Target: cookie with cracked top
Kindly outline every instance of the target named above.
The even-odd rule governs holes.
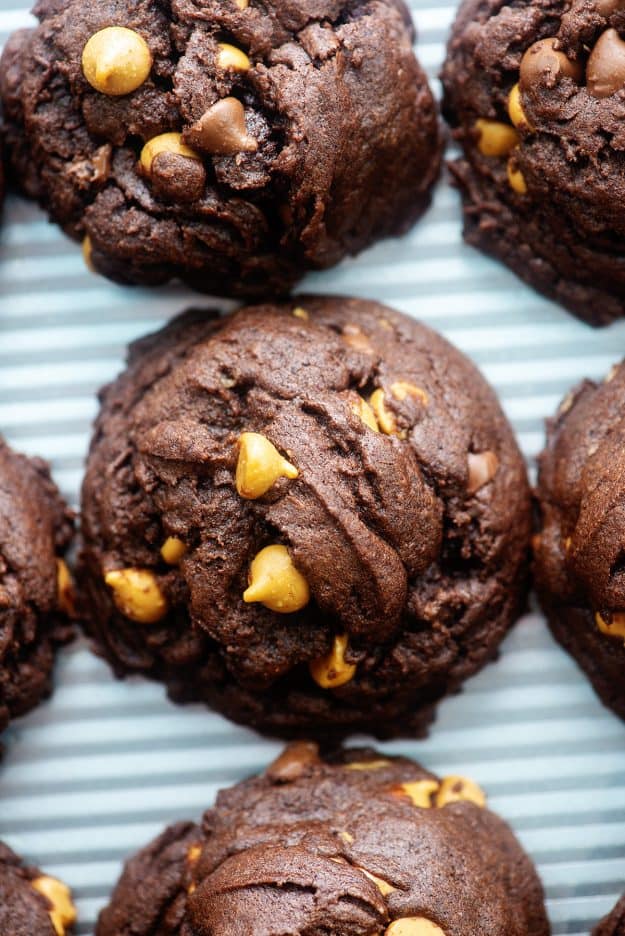
[[[47,465],[39,459],[29,459],[12,451],[0,436],[0,732],[7,726],[9,719],[26,713],[49,693],[52,668],[57,647],[72,637],[70,619],[74,615],[72,581],[63,557],[70,544],[73,533],[73,517],[51,479]]]
[[[157,284],[176,276],[203,291],[225,295],[254,295],[285,292],[307,269],[328,267],[383,237],[403,233],[426,207],[440,166],[441,137],[435,102],[413,51],[414,30],[404,0],[206,0],[145,0],[127,5],[112,0],[38,0],[35,10],[41,25],[12,36],[2,58],[0,86],[13,174],[27,193],[41,203],[70,236],[84,241],[86,260],[98,271],[122,283]]]
[[[77,916],[69,888],[60,881],[47,875],[35,868],[27,866],[6,846],[0,841],[0,933],[9,936],[70,936]]]
[[[413,320],[371,301],[310,296],[246,309],[225,320],[190,314],[133,347],[127,371],[103,392],[82,493],[82,575],[88,628],[119,674],[138,672],[164,680],[175,700],[203,700],[239,722],[282,735],[345,733],[363,729],[382,735],[424,732],[436,702],[497,655],[498,646],[524,604],[530,528],[529,496],[524,463],[495,395],[474,366],[440,336]]]
[[[593,325],[604,325],[625,314],[625,215],[623,208],[625,161],[625,5],[619,0],[507,0],[463,0],[456,19],[443,72],[445,92],[444,110],[465,153],[451,166],[464,198],[465,240],[504,262],[530,285],[564,305],[571,312]]]
[[[542,516],[541,531],[535,542],[535,576],[539,595],[555,637],[572,655],[588,676],[601,700],[621,717],[625,719],[625,691],[622,674],[625,663],[625,511],[623,507],[625,490],[625,362],[613,368],[601,384],[585,380],[564,399],[555,418],[548,423],[547,444],[540,458],[537,494]]]
[[[183,823],[173,826],[128,862],[109,904],[100,917],[95,936],[113,936],[131,931],[136,936],[253,936],[383,936],[547,936],[550,931],[545,912],[542,887],[532,864],[506,824],[486,808],[484,794],[474,782],[457,776],[441,780],[406,758],[388,758],[371,750],[352,749],[321,758],[314,744],[300,743],[288,748],[265,774],[221,792],[200,824]]]

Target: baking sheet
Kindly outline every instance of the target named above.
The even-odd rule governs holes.
[[[197,818],[220,788],[264,767],[281,747],[198,707],[179,709],[166,700],[162,687],[137,680],[117,684],[105,666],[78,643],[60,656],[55,697],[7,732],[8,754],[0,768],[0,837],[28,859],[67,881],[75,891],[80,918],[78,934],[90,934],[123,860],[175,818]],[[444,703],[429,741],[382,744],[383,749],[419,758],[434,771],[470,774],[488,790],[491,806],[509,820],[538,864],[546,888],[554,934],[585,934],[625,889],[625,726],[601,707],[575,665],[552,641],[539,614],[528,614],[505,643],[501,660],[471,681],[462,695]],[[121,369],[126,342],[157,327],[198,296],[176,286],[154,291],[119,288],[85,271],[80,249],[57,232],[33,206],[10,198],[0,241],[0,428],[15,447],[50,459],[57,482],[75,504],[98,387]],[[461,244],[458,197],[443,180],[430,213],[405,239],[385,242],[331,272],[309,277],[303,288],[377,298],[436,327],[473,358],[496,387],[531,465],[542,444],[543,422],[569,388],[584,376],[601,378],[625,348],[625,322],[597,333],[521,285],[512,274]],[[421,60],[435,80],[456,4],[413,0]],[[30,23],[27,2],[0,0],[0,46],[12,30]]]

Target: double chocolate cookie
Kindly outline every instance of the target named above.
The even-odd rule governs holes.
[[[36,868],[28,867],[6,846],[0,842],[0,933],[4,936],[70,936],[77,916],[69,888],[60,881],[44,874]]]
[[[70,618],[73,614],[72,582],[63,556],[71,541],[73,529],[72,517],[52,481],[46,464],[38,459],[29,459],[12,451],[0,437],[0,731],[5,728],[10,718],[23,714],[36,705],[49,691],[55,648],[71,636]]]
[[[612,912],[600,922],[596,928],[592,931],[592,936],[625,936],[625,895],[616,905]]]
[[[625,719],[625,688],[622,677],[625,664],[625,363],[614,368],[600,386],[587,380],[565,398],[555,419],[549,422],[547,445],[541,457],[537,492],[542,516],[542,531],[536,541],[535,572],[537,587],[554,635],[586,672],[603,702]]]
[[[109,0],[39,0],[34,8],[41,25],[12,36],[3,55],[0,83],[12,169],[25,191],[40,202],[69,235],[84,240],[87,259],[99,272],[125,283],[160,283],[176,276],[205,291],[245,295],[285,291],[306,269],[327,267],[381,237],[403,232],[424,209],[439,169],[441,142],[435,105],[425,76],[413,54],[414,29],[403,0],[205,0],[143,0],[130,4]]]
[[[620,0],[521,0],[464,0],[456,20],[443,73],[446,113],[464,150],[464,158],[451,165],[464,197],[465,236],[467,241],[502,260],[531,285],[565,305],[573,313],[598,326],[624,315],[625,303],[625,122],[625,4]]]
[[[321,760],[314,745],[301,743],[287,750],[263,775],[220,793],[215,807],[206,813],[201,824],[181,823],[170,828],[128,863],[109,905],[100,916],[95,936],[184,934],[188,936],[323,936],[547,936],[550,931],[545,913],[542,888],[533,865],[505,823],[486,808],[484,794],[475,783],[457,776],[440,780],[406,758],[386,758],[370,750],[351,750]]]
[[[82,567],[87,625],[118,674],[138,672],[165,680],[175,700],[204,700],[235,720],[281,734],[375,731],[379,736],[425,730],[435,702],[491,659],[524,602],[530,520],[529,495],[523,461],[495,396],[474,366],[436,333],[374,302],[305,296],[289,303],[248,308],[224,320],[189,314],[132,348],[128,370],[104,391],[82,493],[83,538]]]

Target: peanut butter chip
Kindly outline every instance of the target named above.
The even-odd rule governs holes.
[[[625,43],[614,28],[610,28],[601,35],[594,47],[588,60],[586,74],[588,91],[593,97],[601,99],[613,95],[625,86]]]
[[[513,154],[509,159],[507,167],[507,175],[510,186],[517,194],[522,195],[527,194],[527,184],[524,176],[513,153]]]
[[[201,855],[202,851],[202,845],[198,844],[193,844],[189,849],[187,853],[187,862],[192,865],[196,863],[199,859]]]
[[[427,809],[432,807],[434,794],[438,791],[439,785],[438,781],[426,779],[421,781],[409,782],[400,785],[397,792],[410,798],[415,807]]]
[[[125,616],[139,623],[155,623],[163,618],[167,614],[168,604],[161,590],[155,575],[150,570],[135,568],[127,568],[108,572],[105,576],[105,583],[112,589],[114,602],[120,612]]]
[[[286,547],[282,545],[272,545],[261,550],[251,563],[248,587],[243,596],[244,603],[260,603],[269,609],[282,614],[294,613],[307,605],[311,597],[307,581],[294,565]]]
[[[235,5],[241,10],[246,10],[249,6],[249,0],[234,0]]]
[[[521,98],[521,91],[520,86],[517,82],[513,87],[510,93],[508,101],[508,111],[511,121],[515,128],[529,131],[534,130],[524,111]]]
[[[389,883],[363,868],[357,866],[360,871],[376,886],[383,896],[387,896],[396,891],[396,888]]]
[[[391,384],[391,393],[398,401],[402,402],[409,398],[418,400],[424,405],[428,405],[429,401],[428,395],[426,391],[412,383],[405,381],[399,381]]]
[[[82,58],[82,68],[86,79],[95,90],[109,96],[124,96],[136,90],[148,79],[153,63],[151,52],[145,40],[135,31],[124,27],[110,26],[92,35],[84,47]]]
[[[523,56],[520,67],[520,86],[529,89],[541,83],[551,87],[562,77],[569,77],[576,81],[580,81],[582,77],[582,69],[579,63],[570,59],[562,52],[556,49],[557,38],[547,38],[534,43]]]
[[[257,433],[243,433],[239,440],[239,453],[236,474],[236,485],[239,495],[246,499],[256,499],[261,497],[270,490],[280,478],[295,479],[299,477],[299,470],[286,459],[266,437]]]
[[[499,460],[496,454],[490,450],[477,454],[469,452],[468,457],[468,485],[467,489],[469,494],[474,494],[491,481],[492,481],[496,474],[499,466]]]
[[[348,645],[348,638],[346,634],[335,637],[332,648],[329,654],[311,662],[309,667],[312,678],[322,689],[331,689],[340,687],[350,682],[354,677],[357,669],[356,665],[350,664],[344,660]]]
[[[443,930],[426,918],[420,917],[409,917],[400,919],[393,922],[385,931],[385,936],[446,936]]]
[[[71,617],[75,616],[76,612],[74,586],[73,580],[67,565],[63,559],[57,559],[57,585],[58,603],[60,608],[63,613]]]
[[[625,639],[625,612],[613,612],[604,616],[597,612],[595,615],[595,621],[598,628],[601,632],[611,637]]]
[[[351,408],[352,410],[368,428],[375,432],[379,432],[379,428],[375,413],[367,401],[358,395],[356,393],[356,397],[351,404]]]
[[[452,803],[464,801],[469,801],[482,808],[486,806],[486,796],[480,787],[472,780],[458,776],[450,776],[443,779],[437,794],[435,802],[437,807],[441,808]]]
[[[519,134],[514,127],[502,122],[480,118],[475,122],[475,130],[478,135],[478,147],[482,155],[489,157],[500,157],[507,156],[520,142]]]
[[[272,780],[279,783],[288,783],[299,779],[305,772],[307,768],[320,763],[318,743],[310,742],[296,742],[289,745],[284,751],[269,767],[266,772],[268,777]]]
[[[302,307],[297,306],[292,310],[292,314],[294,317],[304,321],[309,321],[310,316],[307,310]]]
[[[65,936],[66,930],[75,923],[77,915],[75,906],[72,901],[70,889],[63,882],[48,876],[42,876],[32,881],[32,887],[46,898],[50,905],[49,915],[57,936]]]
[[[176,537],[168,537],[161,548],[161,556],[166,563],[173,566],[178,564],[184,556],[187,550],[187,546],[183,541]]]
[[[391,765],[391,761],[384,759],[376,759],[368,761],[354,761],[346,764],[344,768],[354,771],[374,771],[386,768]]]
[[[83,259],[88,270],[93,273],[97,272],[93,263],[92,257],[93,249],[91,238],[88,235],[84,237],[82,244],[82,251]]]
[[[227,97],[217,102],[187,131],[186,136],[193,145],[206,152],[215,155],[235,155],[241,152],[256,152],[259,144],[255,138],[247,133],[244,106],[239,100],[233,97]]]
[[[372,394],[368,403],[374,414],[380,429],[385,435],[399,435],[398,431],[397,422],[394,414],[386,405],[386,395],[382,389],[378,388]]]
[[[224,70],[245,71],[251,69],[251,63],[249,58],[243,51],[232,45],[227,43],[220,43],[218,48],[217,61],[218,67]]]
[[[345,343],[355,350],[368,355],[373,355],[374,351],[370,341],[366,334],[356,325],[347,324],[343,329],[342,336]]]

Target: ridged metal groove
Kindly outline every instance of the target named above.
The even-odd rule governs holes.
[[[262,768],[280,747],[197,707],[180,709],[167,702],[161,687],[136,680],[116,684],[106,667],[79,644],[61,655],[54,698],[7,732],[8,755],[0,768],[0,838],[74,887],[80,914],[79,934],[89,934],[124,860],[172,819],[199,816],[218,789]],[[470,774],[488,790],[492,807],[509,820],[537,862],[547,890],[554,933],[583,935],[611,907],[625,886],[625,728],[599,704],[573,663],[554,645],[539,614],[528,614],[507,640],[500,659],[469,684],[462,696],[444,702],[431,737],[423,743],[399,741],[383,747],[419,758],[434,770]],[[155,328],[198,297],[176,286],[154,291],[121,289],[85,271],[79,248],[60,235],[33,206],[12,197],[0,238],[0,429],[19,449],[51,459],[56,480],[75,504],[98,387],[121,369],[126,342]],[[625,346],[625,322],[596,333],[524,287],[512,274],[462,244],[458,196],[443,179],[428,216],[404,239],[385,242],[328,274],[311,276],[303,286],[312,290],[361,295],[383,300],[439,329],[474,359],[497,389],[531,466],[543,442],[543,423],[567,389],[584,377],[602,377]],[[421,60],[435,82],[456,4],[413,0]],[[0,0],[0,46],[12,30],[29,25],[28,3]]]

